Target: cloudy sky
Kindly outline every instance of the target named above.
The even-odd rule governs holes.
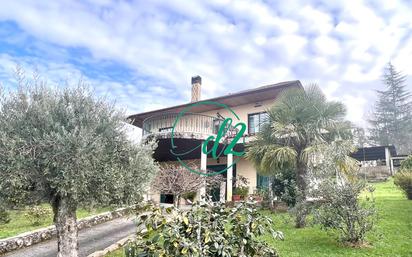
[[[412,3],[407,1],[344,1],[340,2],[323,0],[301,1],[218,0],[206,1],[171,0],[117,1],[107,0],[59,1],[0,1],[0,82],[10,89],[15,83],[13,73],[17,64],[23,67],[28,75],[35,69],[52,84],[76,83],[80,77],[87,81],[96,89],[97,93],[115,100],[130,113],[139,112],[186,102],[190,99],[190,76],[201,75],[203,79],[203,98],[207,98],[282,81],[299,79],[304,83],[318,83],[330,99],[336,99],[346,103],[348,110],[348,118],[359,125],[366,125],[363,120],[373,104],[375,97],[374,90],[382,88],[380,80],[384,65],[390,61],[408,77],[408,88],[412,91]]]

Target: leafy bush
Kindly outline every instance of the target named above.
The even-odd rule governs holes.
[[[6,224],[10,222],[10,216],[5,207],[1,206],[0,207],[0,225],[2,224]]]
[[[408,158],[401,162],[401,164],[400,171],[394,175],[394,184],[398,186],[405,194],[409,200],[412,200],[412,156],[411,154]]]
[[[290,169],[285,169],[287,170],[278,171],[273,178],[272,186],[274,195],[278,197],[281,201],[285,202],[288,206],[294,206],[296,202],[297,191],[296,188],[297,188],[296,183],[296,175],[294,170]]]
[[[43,223],[44,221],[50,217],[51,217],[52,212],[50,208],[41,206],[32,206],[27,209],[25,214],[23,215],[30,221],[32,225],[37,226]]]
[[[365,182],[357,181],[336,183],[335,181],[330,180],[321,184],[317,192],[320,200],[318,208],[314,212],[315,222],[319,223],[323,229],[337,233],[340,240],[345,243],[353,246],[362,245],[365,241],[365,237],[368,232],[373,229],[377,217],[377,213],[375,208],[374,199],[372,194],[373,190],[371,187],[367,188]],[[360,194],[366,189],[368,190],[370,195],[363,199],[359,199]]]
[[[401,188],[409,200],[412,200],[412,170],[402,170],[400,171],[394,175],[394,184]]]
[[[241,186],[243,187],[236,187],[233,191],[233,195],[240,195],[242,198],[243,199],[247,196],[249,192],[249,188],[245,186]]]
[[[271,219],[262,215],[256,210],[256,206],[254,202],[244,202],[237,205],[233,208],[226,208],[224,204],[218,202],[206,201],[202,200],[195,203],[192,209],[186,212],[173,207],[163,209],[151,206],[149,214],[139,217],[136,222],[137,230],[136,240],[125,247],[126,257],[151,256],[198,256],[206,257],[210,256],[217,257],[224,256],[257,257],[274,257],[278,255],[274,249],[270,248],[267,244],[256,239],[258,236],[262,235],[268,231],[272,232],[273,237],[278,238],[282,238],[282,233],[273,231],[273,224]]]
[[[411,155],[407,157],[408,158],[404,160],[401,162],[401,166],[400,169],[403,170],[408,170],[412,171],[412,155]]]

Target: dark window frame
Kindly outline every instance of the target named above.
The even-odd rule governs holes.
[[[269,176],[265,176],[261,175],[258,173],[256,173],[256,188],[260,190],[265,190],[269,189],[269,181],[270,177]]]
[[[255,132],[251,132],[250,119],[251,116],[264,114],[266,113],[267,115],[267,111],[260,111],[262,112],[249,113],[248,116],[248,134],[250,135],[254,135],[257,133]],[[261,123],[260,121],[260,116],[259,119],[259,132],[260,130],[262,121]]]

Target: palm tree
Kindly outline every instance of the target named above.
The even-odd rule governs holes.
[[[320,146],[330,143],[337,139],[341,139],[350,137],[350,124],[344,120],[346,112],[344,105],[338,102],[328,101],[318,86],[312,85],[305,88],[292,89],[284,91],[274,105],[268,111],[269,121],[264,125],[256,137],[247,147],[246,158],[252,161],[260,174],[265,175],[272,175],[284,169],[288,169],[293,168],[296,172],[296,182],[298,189],[297,203],[305,203],[306,197],[308,163],[317,151],[323,147]],[[298,212],[296,218],[296,227],[300,228],[305,226],[306,212]]]

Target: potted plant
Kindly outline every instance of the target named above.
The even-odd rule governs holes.
[[[235,201],[240,201],[245,199],[248,194],[249,191],[248,182],[247,178],[243,177],[244,176],[238,175],[234,180],[235,187],[233,193],[232,200]]]
[[[259,188],[254,191],[254,192],[251,196],[251,197],[254,201],[259,202],[259,203],[263,201],[264,198],[267,194],[267,190]]]
[[[237,187],[234,189],[233,196],[233,201],[240,201],[245,199],[248,194],[249,190],[250,189],[246,186],[240,186],[242,187]]]

